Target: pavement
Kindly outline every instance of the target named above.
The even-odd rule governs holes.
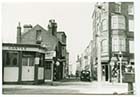
[[[79,95],[83,94],[90,95],[109,95],[118,94],[122,94],[124,95],[128,93],[128,87],[127,83],[115,83],[103,82],[97,83],[99,82],[85,82],[77,81],[73,81],[71,82],[56,82],[52,85],[48,85],[44,84],[40,85],[2,85],[3,90],[2,93],[5,94],[49,94],[53,95],[58,94],[56,95],[63,94],[70,95],[74,94]]]

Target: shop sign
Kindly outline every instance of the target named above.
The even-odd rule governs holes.
[[[26,50],[26,47],[21,47],[13,46],[9,46],[8,49],[11,50]]]
[[[47,51],[45,54],[45,59],[54,59],[52,58],[56,56],[56,52],[54,51]]]
[[[124,76],[123,81],[127,83],[131,83],[129,82],[134,83],[135,81],[135,74],[130,72],[128,72],[124,74]]]
[[[35,63],[36,65],[39,64],[39,57],[36,57],[35,59]]]

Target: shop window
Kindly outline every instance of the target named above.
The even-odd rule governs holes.
[[[18,53],[16,52],[6,52],[6,61],[5,59],[6,63],[5,65],[8,66],[17,66],[18,64]]]
[[[46,69],[51,69],[51,66],[52,62],[46,62],[46,66],[45,64]]]
[[[28,64],[28,58],[24,57],[22,59],[22,66],[27,66]]]
[[[33,66],[34,64],[34,57],[25,57],[25,55],[22,59],[22,66]]]

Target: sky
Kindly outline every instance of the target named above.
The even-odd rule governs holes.
[[[72,63],[73,69],[73,74],[76,68],[76,59],[78,54],[80,55],[88,45],[90,41],[92,38],[92,16],[91,18],[94,8],[94,2],[68,2],[70,3],[64,2],[50,2],[26,3],[22,2],[24,3],[2,3],[2,42],[5,43],[15,43],[16,41],[16,28],[18,24],[20,21],[22,28],[24,24],[30,24],[34,26],[37,24],[41,25],[43,28],[47,29],[47,27],[49,19],[55,19],[58,25],[58,31],[63,31],[66,33],[67,37],[67,49],[70,54],[69,58],[70,62],[71,65]]]

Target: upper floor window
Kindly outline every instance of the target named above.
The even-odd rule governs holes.
[[[128,13],[129,15],[133,15],[134,13],[134,8],[133,4],[129,4],[128,7]]]
[[[134,41],[129,41],[129,51],[130,53],[134,53]]]
[[[115,12],[120,13],[121,13],[121,3],[119,2],[115,2]]]
[[[113,36],[112,39],[112,51],[126,51],[126,42],[125,37],[115,36]]]
[[[113,37],[112,40],[112,51],[119,51],[119,38],[117,37]]]
[[[39,42],[40,43],[42,39],[41,34],[41,30],[36,30],[36,38],[37,44]]]
[[[134,20],[129,20],[129,31],[134,31]]]
[[[114,15],[113,17],[112,15],[111,24],[111,28],[114,29],[125,29],[125,17],[121,15]]]

